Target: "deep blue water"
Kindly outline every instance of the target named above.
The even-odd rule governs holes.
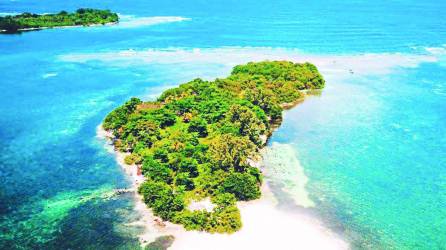
[[[339,55],[350,56],[371,53],[383,55],[401,53],[408,55],[435,53],[437,61],[420,63],[410,67],[399,67],[386,73],[338,77],[334,74],[327,74],[327,87],[320,96],[310,97],[301,105],[286,113],[283,125],[270,141],[291,145],[309,177],[308,192],[317,205],[314,210],[358,248],[441,249],[446,248],[446,80],[445,67],[446,21],[445,17],[446,1],[311,1],[226,1],[221,3],[205,1],[15,1],[0,1],[0,13],[29,12],[43,13],[75,9],[81,7],[109,8],[133,22],[133,26],[56,29],[0,36],[0,249],[61,248],[135,248],[137,229],[126,227],[125,223],[135,219],[130,197],[103,199],[103,194],[114,188],[127,186],[128,182],[113,158],[96,137],[96,128],[107,113],[132,96],[152,98],[167,88],[196,77],[210,78],[227,75],[233,62],[249,61],[256,46],[275,53],[274,48],[287,48],[322,57]],[[186,21],[143,25],[140,17],[179,16],[191,19]],[[115,53],[130,50],[137,52],[153,49],[152,60],[144,61],[144,54],[131,55],[117,61]],[[182,51],[191,52],[196,47],[208,52],[207,61],[188,53],[185,60],[179,60]],[[224,47],[221,57],[211,52]],[[238,53],[232,53],[230,47],[240,47]],[[249,53],[242,53],[245,47],[252,47]],[[168,48],[177,52],[161,54]],[[86,54],[91,60],[81,60]]]

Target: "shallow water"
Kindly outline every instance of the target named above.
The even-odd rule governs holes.
[[[212,5],[205,1],[54,1],[38,1],[23,0],[0,2],[0,14],[27,11],[41,13],[85,7],[109,8],[120,13],[126,22],[120,26],[56,29],[0,36],[0,225],[0,248],[97,248],[137,248],[137,229],[125,225],[135,219],[130,196],[104,200],[102,194],[115,188],[128,186],[128,182],[113,158],[95,136],[97,126],[108,112],[132,96],[150,99],[171,86],[197,77],[210,78],[227,75],[233,65],[251,60],[276,59],[307,59],[319,65],[327,80],[327,88],[318,96],[312,96],[296,108],[286,112],[284,122],[271,139],[271,144],[278,143],[292,148],[308,179],[307,190],[316,207],[310,209],[321,216],[329,225],[352,241],[357,248],[440,249],[445,248],[446,208],[445,142],[446,114],[446,20],[443,16],[446,5],[440,1],[384,1],[369,3],[354,1],[314,1],[310,3],[299,1],[233,1]],[[290,186],[284,190],[293,193],[296,184],[289,181],[294,176],[285,176],[276,183]],[[293,175],[294,163],[285,170]]]

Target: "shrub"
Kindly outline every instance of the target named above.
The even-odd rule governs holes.
[[[232,169],[230,168],[238,169],[243,166],[249,157],[253,156],[255,152],[256,148],[254,144],[250,140],[245,137],[237,137],[233,135],[229,134],[225,134],[220,136],[217,136],[211,141],[209,151],[210,157],[214,163],[218,166],[223,169]]]
[[[182,172],[189,173],[187,174],[191,177],[195,177],[198,176],[198,163],[195,159],[189,158],[183,158],[179,164],[179,171]]]
[[[150,157],[146,157],[143,164],[142,169],[142,173],[147,177],[154,181],[162,181],[166,183],[171,183],[172,179],[172,170],[168,168],[168,167],[154,159]]]
[[[126,156],[124,159],[125,164],[131,165],[136,163],[140,163],[141,159],[142,158],[138,155],[133,153],[131,154]]]
[[[174,193],[171,187],[165,183],[161,182],[146,181],[141,185],[139,189],[139,193],[143,195],[144,202],[150,206],[153,210],[154,214],[160,217],[165,220],[170,220],[175,216],[177,212],[184,210],[184,199],[182,195]]]
[[[193,180],[190,178],[188,173],[180,173],[176,176],[175,185],[178,186],[184,186],[186,190],[193,190],[195,187]]]
[[[191,132],[197,132],[200,137],[206,137],[208,134],[207,127],[208,123],[203,118],[199,117],[195,117],[190,120],[188,131]]]
[[[244,201],[256,199],[260,197],[260,192],[259,185],[255,177],[247,173],[232,173],[223,181],[221,189],[224,192],[232,193],[239,200],[244,200]]]

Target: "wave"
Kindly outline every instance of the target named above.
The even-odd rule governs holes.
[[[119,24],[115,27],[129,28],[133,28],[138,27],[155,25],[165,23],[180,22],[192,20],[189,18],[178,16],[165,16],[143,17],[137,17],[130,15],[124,15],[120,14],[120,16],[119,14],[120,20]]]
[[[446,55],[446,44],[441,45],[443,46],[437,47],[426,47],[425,50],[431,54],[436,55]]]
[[[446,44],[441,45],[443,46],[435,47],[428,47],[424,48],[425,50],[426,51],[432,55],[433,55],[440,59],[438,59],[438,64],[443,67],[446,67]],[[443,94],[441,93],[440,93],[441,95]]]
[[[47,78],[54,77],[58,75],[58,73],[45,73],[47,74],[43,74],[42,77],[42,78],[46,79]]]

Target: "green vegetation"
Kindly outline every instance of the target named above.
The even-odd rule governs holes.
[[[25,29],[31,29],[48,28],[62,26],[76,26],[81,25],[85,26],[99,24],[116,23],[119,19],[118,15],[108,10],[100,10],[82,8],[73,13],[69,13],[65,11],[62,11],[57,14],[45,14],[41,15],[29,13],[24,13],[19,15],[0,17],[0,30],[13,33]]]
[[[234,232],[241,228],[240,214],[235,201],[246,201],[260,198],[261,171],[249,165],[249,160],[258,159],[259,149],[265,145],[266,139],[272,132],[272,125],[281,123],[283,105],[296,102],[303,96],[299,90],[324,88],[324,81],[316,67],[309,63],[297,64],[285,61],[267,61],[236,66],[229,77],[212,81],[197,79],[164,92],[157,101],[146,102],[133,98],[110,113],[103,122],[104,129],[112,131],[115,137],[114,142],[116,150],[132,153],[125,159],[127,163],[140,165],[146,180],[140,187],[139,191],[142,195],[146,204],[162,219],[182,224],[189,230],[201,230],[211,232]],[[191,211],[186,207],[191,201],[205,198],[209,197],[215,206],[212,211]]]

